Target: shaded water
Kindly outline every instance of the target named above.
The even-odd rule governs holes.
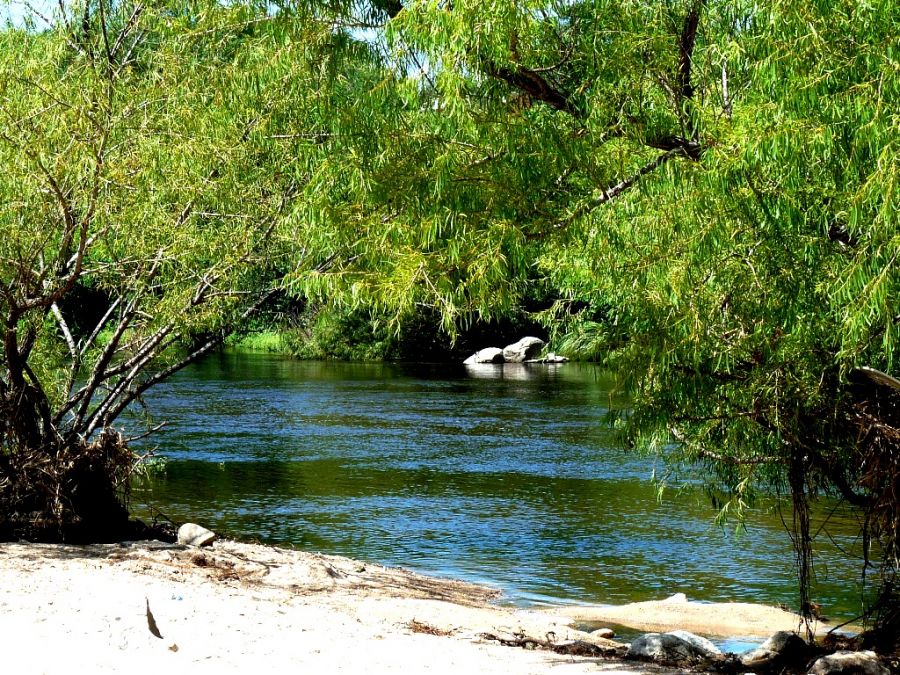
[[[498,585],[512,602],[620,602],[661,598],[684,591],[691,599],[795,604],[793,560],[789,540],[777,514],[764,509],[754,515],[748,530],[739,534],[713,525],[714,512],[699,490],[669,495],[660,504],[651,481],[653,461],[622,451],[603,421],[608,407],[627,407],[627,401],[610,394],[612,380],[590,365],[486,367],[474,373],[462,367],[302,362],[269,355],[220,354],[191,367],[147,398],[155,416],[171,424],[153,440],[170,460],[164,473],[136,491],[135,501],[145,500],[177,520],[194,520],[235,536],[359,558]],[[819,552],[817,598],[832,615],[850,617],[858,606],[857,562],[830,544]],[[840,549],[857,547],[855,527],[834,517],[827,528]]]

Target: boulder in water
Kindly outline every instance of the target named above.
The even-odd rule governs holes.
[[[502,351],[503,358],[506,362],[515,363],[522,363],[537,356],[544,347],[544,341],[535,337],[524,337],[517,342],[507,346]]]
[[[489,364],[501,364],[505,362],[503,349],[491,347],[480,350],[468,358],[464,362],[465,365]]]

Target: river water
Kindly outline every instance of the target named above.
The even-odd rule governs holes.
[[[613,380],[592,365],[483,367],[303,362],[272,355],[223,353],[190,367],[146,398],[154,417],[170,424],[152,440],[169,460],[164,471],[137,488],[133,501],[148,503],[177,521],[192,520],[231,536],[353,557],[491,584],[503,589],[506,601],[521,605],[549,602],[615,603],[660,598],[682,591],[692,599],[796,604],[791,544],[773,503],[754,510],[745,532],[714,525],[714,510],[699,488],[666,493],[660,502],[652,480],[654,461],[622,450],[605,422],[606,410],[627,408],[628,400],[611,393]],[[832,514],[820,536],[815,597],[834,618],[851,618],[859,606],[857,530],[846,514]]]

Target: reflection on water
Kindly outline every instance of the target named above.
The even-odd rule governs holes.
[[[524,381],[555,378],[560,376],[560,370],[564,364],[538,364],[509,363],[505,364],[474,364],[465,366],[465,372],[468,377],[476,379],[507,380],[515,380]]]
[[[499,585],[513,602],[619,602],[661,598],[680,591],[695,599],[794,603],[793,555],[778,515],[764,511],[755,515],[747,532],[736,533],[713,526],[714,512],[699,491],[689,491],[658,501],[651,481],[652,461],[621,451],[603,420],[608,408],[628,405],[611,392],[612,381],[599,370],[582,364],[506,366],[464,367],[300,362],[274,356],[223,354],[191,367],[147,399],[152,410],[171,425],[153,440],[171,460],[165,473],[135,493],[177,520],[194,520],[235,536],[336,553]],[[855,548],[855,527],[834,515],[828,529],[836,544],[820,551],[817,598],[834,616],[852,616],[857,605],[855,560],[838,550]]]

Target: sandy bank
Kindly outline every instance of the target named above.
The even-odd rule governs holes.
[[[554,608],[546,611],[547,615],[567,619],[569,624],[616,624],[643,631],[662,632],[678,628],[711,637],[729,637],[734,636],[767,638],[777,631],[800,631],[801,619],[798,615],[776,607],[747,603],[704,603],[687,601],[683,599],[640,602],[614,606],[577,606]],[[830,625],[820,624],[814,628],[820,633],[828,632]]]
[[[31,673],[251,673],[258,669],[310,673],[432,673],[553,674],[667,672],[651,666],[504,647],[479,636],[485,632],[510,636],[515,633],[566,640],[585,636],[567,627],[562,619],[542,612],[516,611],[490,605],[496,591],[467,583],[436,579],[343,558],[222,541],[212,549],[193,549],[148,542],[125,545],[66,546],[0,543],[0,640],[5,672]],[[152,634],[148,625],[148,603],[161,639]]]

